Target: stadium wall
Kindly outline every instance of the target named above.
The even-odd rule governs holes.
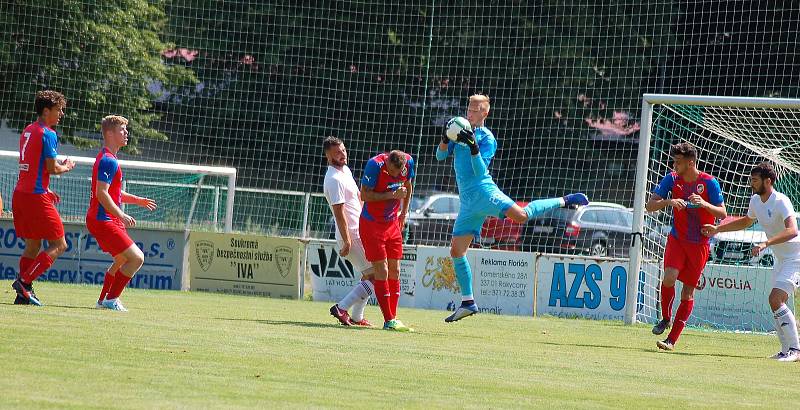
[[[131,228],[129,234],[144,252],[145,260],[141,269],[131,281],[129,286],[136,288],[180,290],[181,286],[181,274],[184,261],[184,231],[174,230]],[[112,258],[106,253],[102,251],[93,236],[89,234],[84,224],[66,222],[64,226],[67,249],[45,273],[38,280],[80,284],[102,284],[106,270],[112,263]],[[12,219],[0,219],[0,279],[14,280],[19,272],[19,260],[24,248],[24,240],[17,236]]]
[[[334,241],[269,237],[256,235],[191,232],[187,241],[183,230],[131,228],[131,236],[145,253],[145,263],[129,285],[134,288],[203,290],[235,294],[303,299],[304,271],[309,272],[314,301],[339,301],[361,278],[349,262],[339,256]],[[474,275],[474,291],[482,313],[530,316],[547,315],[621,321],[626,304],[636,303],[636,311],[641,313],[646,289],[644,272],[639,273],[636,297],[627,296],[628,260],[475,249],[467,252]],[[696,327],[737,324],[745,330],[772,330],[772,321],[766,299],[769,292],[768,281],[759,279],[771,274],[770,268],[708,265],[695,296],[696,315],[689,322]],[[406,245],[401,263],[401,306],[451,311],[461,300],[448,248]],[[64,223],[68,249],[39,280],[80,284],[102,284],[104,273],[112,261],[81,223]],[[0,218],[0,279],[13,280],[18,274],[18,263],[25,241],[18,237],[10,219]],[[696,317],[713,318],[712,322],[699,322]]]
[[[299,299],[301,294],[301,281],[300,269],[305,253],[303,242],[297,239],[261,236],[257,235],[192,232],[189,236],[189,248],[187,264],[191,290],[208,291],[232,294]]]
[[[466,254],[473,269],[474,292],[482,313],[529,316],[548,315],[571,318],[577,317],[600,320],[623,320],[626,305],[636,302],[636,312],[641,314],[644,308],[644,292],[654,288],[642,282],[649,276],[641,272],[634,278],[629,278],[628,270],[629,260],[620,258],[598,258],[490,250],[472,249]],[[771,274],[771,269],[765,268],[708,265],[695,296],[695,314],[690,321],[690,325],[713,327],[735,325],[743,330],[773,330],[772,317],[766,302],[770,289],[768,281],[758,279]],[[406,245],[401,263],[401,306],[452,311],[460,302],[460,295],[448,248]],[[334,241],[314,240],[307,245],[307,268],[310,273],[314,301],[337,302],[361,279],[350,263],[339,256]],[[638,281],[636,296],[628,295],[627,280]],[[713,318],[702,323],[697,317]]]

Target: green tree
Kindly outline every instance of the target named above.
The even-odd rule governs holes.
[[[7,1],[0,3],[0,118],[7,120],[12,128],[21,128],[34,119],[33,100],[35,92],[45,89],[61,91],[68,100],[66,115],[61,124],[62,140],[82,146],[94,145],[90,133],[99,130],[99,121],[102,116],[113,113],[129,117],[131,136],[128,152],[135,153],[138,138],[166,139],[165,135],[150,125],[159,115],[150,110],[156,91],[150,91],[154,83],[167,87],[195,82],[192,72],[183,67],[163,64],[161,53],[171,47],[160,39],[166,22],[163,1],[133,0],[114,0],[98,2],[75,0],[42,0],[36,1]]]
[[[575,2],[491,2],[443,0],[411,0],[400,3],[382,0],[364,2],[275,0],[265,4],[241,1],[175,0],[168,5],[168,39],[188,51],[191,61],[177,56],[169,60],[194,69],[203,86],[173,90],[172,98],[156,107],[165,114],[162,126],[188,162],[210,161],[239,168],[239,182],[249,186],[304,190],[316,189],[305,171],[297,172],[292,164],[321,164],[317,147],[321,136],[334,133],[349,140],[353,163],[360,164],[369,156],[385,148],[400,148],[426,157],[420,163],[432,163],[429,137],[438,134],[444,118],[463,113],[468,94],[486,91],[497,103],[490,120],[506,148],[501,154],[517,159],[530,142],[544,148],[531,154],[552,157],[566,138],[574,148],[576,170],[583,169],[583,152],[592,152],[586,118],[610,118],[616,110],[637,112],[644,80],[657,72],[659,52],[669,35],[650,15],[671,19],[667,5],[643,6],[647,9]],[[420,175],[418,183],[443,188],[450,182],[433,173]],[[524,179],[538,177],[528,172],[510,176],[509,186],[529,186]],[[507,170],[528,165],[508,163]],[[623,155],[633,156],[635,146]]]

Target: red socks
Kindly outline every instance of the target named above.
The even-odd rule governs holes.
[[[392,318],[396,318],[397,314],[397,310],[400,294],[400,283],[398,279],[388,279],[388,288],[390,295],[390,300],[391,312]]]
[[[676,312],[675,319],[670,332],[667,338],[674,343],[676,343],[685,326],[687,321],[691,314],[693,307],[694,303],[693,299],[681,301],[679,306]]]
[[[35,259],[22,256],[20,258],[19,265],[19,269],[20,279],[22,276],[22,274],[26,272],[34,261],[34,260]]]
[[[110,287],[106,296],[106,300],[115,299],[119,297],[131,278],[125,276],[122,272],[118,270],[114,276],[114,280]],[[105,282],[104,285],[105,288]]]
[[[684,329],[693,309],[694,299],[680,301],[681,302],[675,314],[675,318],[670,332],[667,338],[675,344]],[[662,318],[669,321],[671,317],[671,313],[675,297],[675,287],[666,287],[662,285],[661,290],[661,308]]]
[[[384,317],[384,321],[395,319],[400,295],[400,283],[398,279],[389,279],[387,280],[374,280],[375,293],[374,295],[376,298],[380,307]]]
[[[35,280],[46,270],[53,264],[53,261],[46,252],[42,251],[37,256],[30,264],[26,270],[20,273],[20,277],[21,281],[27,284],[31,284]],[[20,264],[22,264],[21,260]]]
[[[374,295],[376,298],[384,317],[385,322],[393,319],[391,304],[391,297],[390,292],[388,286],[389,285],[387,280],[379,280],[374,280],[375,293]]]
[[[661,287],[661,307],[662,319],[670,321],[672,315],[672,311],[675,295],[675,287],[665,287],[663,284]]]
[[[117,274],[122,275],[118,269],[116,272],[117,273],[108,271],[105,273],[103,285],[100,296],[97,303],[101,303],[106,297],[109,292]]]

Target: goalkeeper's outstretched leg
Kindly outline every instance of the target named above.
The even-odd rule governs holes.
[[[499,217],[508,217],[518,223],[525,223],[539,215],[554,208],[589,205],[588,197],[583,193],[572,193],[560,198],[553,198],[541,199],[532,201],[524,207],[519,206],[514,203],[506,210],[500,213]]]
[[[461,207],[453,229],[453,238],[451,244],[451,254],[455,273],[461,292],[462,302],[448,318],[444,321],[448,323],[454,322],[475,314],[479,312],[472,290],[472,273],[466,255],[467,250],[474,237],[480,234],[480,230],[486,216],[492,215],[507,216],[518,222],[523,223],[549,210],[559,207],[581,205],[587,205],[589,201],[585,194],[581,193],[570,194],[564,197],[544,199],[533,201],[523,208],[518,205],[506,195],[495,185],[488,185],[466,196],[462,196]]]

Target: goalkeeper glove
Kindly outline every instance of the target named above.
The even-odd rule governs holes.
[[[474,136],[474,132],[470,130],[464,129],[459,132],[457,140],[460,143],[467,146],[469,148],[472,155],[476,155],[480,152]]]
[[[447,145],[449,142],[450,141],[446,134],[442,135],[442,136],[439,144],[443,144]]]

